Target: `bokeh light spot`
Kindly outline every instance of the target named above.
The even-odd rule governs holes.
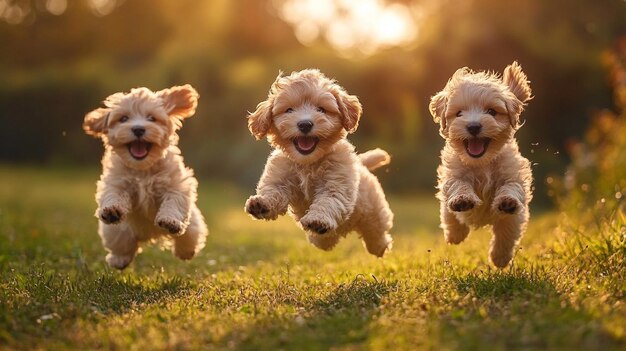
[[[62,15],[65,11],[67,8],[67,0],[47,0],[45,6],[47,11],[54,15]]]
[[[99,16],[105,16],[111,13],[117,6],[117,1],[115,0],[89,0],[90,5],[94,13]]]
[[[417,9],[398,3],[387,4],[380,0],[275,0],[274,4],[278,10],[279,16],[293,27],[295,35],[299,42],[305,45],[309,45],[322,36],[330,45],[334,49],[343,54],[360,53],[366,55],[372,55],[384,48],[409,46],[417,37],[418,30],[417,15]]]

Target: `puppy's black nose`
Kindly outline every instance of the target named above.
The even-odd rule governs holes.
[[[482,128],[482,125],[479,123],[469,123],[466,128],[471,135],[475,136],[479,134]]]
[[[312,121],[308,120],[302,120],[304,121],[299,121],[297,124],[298,129],[303,133],[306,134],[310,132],[314,125]]]
[[[144,127],[134,126],[136,127],[132,127],[131,129],[133,133],[136,137],[140,137],[144,135],[145,133],[145,129]]]

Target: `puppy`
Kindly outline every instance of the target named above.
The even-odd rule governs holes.
[[[105,107],[93,110],[85,116],[83,127],[87,134],[101,138],[106,149],[102,160],[103,172],[97,186],[96,200],[98,204],[96,215],[99,219],[99,234],[108,253],[106,260],[111,267],[122,269],[129,265],[139,251],[139,243],[165,236],[173,242],[173,253],[181,259],[190,260],[204,245],[208,230],[203,217],[196,204],[198,184],[191,169],[185,167],[177,145],[178,139],[176,132],[182,125],[182,121],[196,113],[198,94],[189,84],[155,92],[145,88],[136,88],[127,93],[115,93],[104,100]]]
[[[321,249],[330,250],[351,231],[358,231],[366,248],[371,254],[381,257],[392,246],[392,239],[388,232],[392,227],[393,216],[378,180],[370,171],[389,163],[389,156],[385,151],[378,149],[357,155],[353,146],[346,139],[346,134],[356,131],[362,111],[362,107],[356,96],[348,95],[344,89],[315,69],[307,69],[284,77],[279,75],[271,87],[267,100],[258,104],[256,111],[248,116],[248,126],[251,133],[258,140],[266,136],[269,142],[275,149],[269,157],[257,187],[257,193],[246,201],[245,210],[257,219],[273,220],[286,213],[288,209],[311,243]]]
[[[513,257],[515,247],[525,231],[529,217],[528,205],[532,197],[532,175],[529,161],[521,156],[514,134],[520,126],[519,117],[527,101],[531,99],[531,90],[526,76],[516,61],[505,68],[502,78],[491,72],[474,72],[467,68],[457,70],[441,92],[432,97],[429,108],[436,122],[440,123],[440,134],[445,140],[445,145],[441,153],[442,162],[438,169],[438,198],[441,202],[440,211],[441,227],[448,243],[459,244],[467,237],[471,226],[475,228],[492,224],[493,235],[490,246],[490,260],[497,267],[505,267]]]

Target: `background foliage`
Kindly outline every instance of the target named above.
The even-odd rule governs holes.
[[[100,0],[78,1],[52,0],[1,0],[0,9],[0,69],[0,161],[51,165],[82,164],[94,166],[102,151],[100,143],[86,136],[81,129],[82,117],[109,94],[143,85],[155,90],[176,84],[191,83],[202,96],[196,117],[188,121],[182,131],[181,144],[188,163],[203,177],[225,178],[250,187],[256,181],[269,148],[263,143],[256,143],[246,130],[245,115],[266,97],[266,92],[279,70],[286,72],[316,66],[360,97],[366,111],[359,129],[351,138],[361,151],[377,145],[389,150],[395,158],[382,182],[391,191],[413,191],[433,188],[441,140],[427,110],[428,98],[440,89],[455,69],[462,67],[500,71],[509,63],[518,59],[531,79],[535,96],[523,116],[527,122],[518,135],[523,153],[534,162],[539,203],[544,197],[544,176],[562,171],[568,160],[563,151],[570,139],[582,137],[589,115],[610,104],[612,94],[602,71],[601,55],[626,33],[626,6],[622,0],[530,1],[471,0],[463,1],[390,1],[377,3],[406,6],[416,25],[410,43],[382,48],[374,52],[342,51],[329,44],[328,34],[302,44],[296,35],[296,24],[284,20],[283,9],[290,1],[226,0],[203,1],[195,0]]]
[[[617,0],[533,0],[399,1],[365,0],[151,0],[0,0],[0,349],[33,350],[103,349],[156,350],[188,349],[425,350],[625,350],[626,336],[626,2]],[[253,140],[246,130],[245,115],[263,98],[279,69],[286,72],[317,66],[362,99],[366,111],[360,129],[351,138],[360,151],[377,145],[392,151],[394,163],[381,176],[395,215],[393,252],[380,261],[365,252],[355,235],[350,235],[329,253],[311,247],[289,217],[270,222],[252,222],[242,209],[270,148]],[[211,230],[207,246],[193,261],[183,262],[152,244],[122,273],[112,271],[103,261],[104,251],[96,234],[93,193],[102,146],[81,131],[82,117],[108,94],[142,85],[155,89],[183,83],[192,83],[202,95],[198,113],[182,129],[182,147],[187,161],[201,177],[199,203]],[[457,67],[499,70],[515,59],[520,61],[532,81],[535,96],[524,115],[526,123],[518,135],[523,153],[533,161],[536,179],[535,206],[545,204],[547,194],[555,198],[556,210],[535,212],[511,266],[497,271],[487,262],[488,230],[476,230],[461,246],[446,245],[438,227],[438,204],[432,195],[441,140],[426,108],[430,96],[439,90]],[[323,8],[339,8],[332,16]]]

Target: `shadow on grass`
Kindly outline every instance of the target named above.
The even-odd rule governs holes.
[[[258,320],[253,324],[248,326],[247,330],[233,332],[237,339],[242,332],[250,337],[240,339],[241,343],[235,346],[240,349],[256,350],[260,349],[317,350],[359,344],[368,339],[370,322],[377,313],[382,300],[391,291],[395,288],[395,283],[367,279],[360,275],[347,285],[343,283],[324,296],[300,299],[293,318],[287,321],[276,320],[275,316],[271,316]]]
[[[200,251],[197,256],[188,261],[180,260],[171,253],[169,249],[161,249],[156,245],[146,244],[142,253],[138,255],[129,268],[129,270],[141,275],[145,274],[150,275],[155,271],[164,270],[170,274],[188,275],[192,274],[199,279],[211,274],[230,270],[245,266],[252,266],[259,262],[272,262],[278,260],[282,262],[283,255],[289,251],[284,244],[262,238],[255,240],[248,238],[242,241],[240,234],[237,241],[229,242],[224,238],[216,239],[209,236],[207,246]],[[103,251],[100,259],[104,261],[105,252]]]
[[[85,271],[60,273],[42,266],[22,272],[13,272],[9,278],[6,274],[3,278],[3,291],[0,295],[0,336],[0,342],[24,341],[47,337],[63,332],[64,327],[69,327],[80,319],[96,321],[104,316],[141,310],[150,305],[159,303],[182,296],[191,289],[190,284],[180,277],[164,278],[157,277],[151,280],[142,280],[129,275],[121,275],[110,271],[94,273]]]
[[[504,299],[511,298],[519,294],[528,295],[541,294],[547,296],[556,294],[556,290],[549,279],[540,273],[533,270],[527,271],[514,268],[507,271],[502,271],[472,272],[464,276],[454,278],[454,282],[458,291],[464,294],[470,293],[477,298],[487,298]]]
[[[456,301],[451,301],[451,308],[444,312],[431,316],[431,335],[453,349],[479,349],[489,345],[488,349],[504,350],[531,349],[571,350],[576,349],[617,349],[624,346],[622,340],[607,331],[602,321],[594,317],[593,313],[584,307],[572,305],[566,293],[558,291],[546,270],[534,268],[527,270],[514,267],[505,271],[484,271],[453,278],[454,284],[461,297]]]

